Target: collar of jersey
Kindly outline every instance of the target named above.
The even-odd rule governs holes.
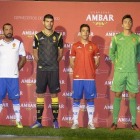
[[[14,37],[13,40],[9,41],[11,42],[6,42],[3,37],[3,41],[8,44],[9,44],[14,41]]]
[[[44,32],[44,30],[42,30],[42,33],[47,36],[49,37],[50,36],[54,33],[54,31],[50,34],[49,35]]]

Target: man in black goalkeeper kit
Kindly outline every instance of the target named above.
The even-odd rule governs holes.
[[[54,23],[54,18],[52,15],[48,14],[46,15],[45,15],[43,20],[44,30],[35,35],[34,40],[33,48],[34,52],[34,58],[37,63],[37,78],[36,76],[37,81],[36,86],[37,86],[36,90],[37,96],[37,102],[36,106],[37,110],[37,121],[29,128],[35,128],[42,127],[41,120],[42,122],[42,116],[44,108],[44,99],[47,85],[49,87],[50,95],[51,93],[52,106],[53,120],[53,124],[55,129],[59,129],[59,126],[57,118],[58,118],[59,107],[58,96],[58,92],[60,92],[59,73],[59,62],[62,58],[63,54],[63,42],[62,35],[52,30]]]

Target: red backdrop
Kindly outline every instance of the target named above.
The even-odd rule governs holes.
[[[23,41],[26,50],[27,56],[27,62],[23,69],[21,70],[20,75],[20,91],[21,97],[20,101],[21,107],[21,117],[23,125],[30,125],[35,122],[36,118],[36,95],[35,91],[36,85],[36,64],[33,58],[33,51],[32,47],[34,34],[35,34],[43,29],[42,21],[44,15],[49,13],[55,16],[55,22],[54,29],[58,32],[62,33],[64,40],[64,55],[62,60],[60,63],[60,77],[61,91],[59,94],[60,107],[59,120],[60,127],[61,126],[71,127],[73,121],[72,114],[72,101],[71,97],[72,93],[72,70],[69,65],[69,51],[73,43],[80,40],[79,32],[79,28],[81,24],[85,23],[90,25],[91,29],[90,40],[97,44],[100,50],[101,54],[101,60],[100,65],[96,72],[97,74],[96,80],[97,86],[98,98],[95,99],[95,113],[93,121],[96,127],[109,127],[112,122],[112,111],[113,107],[114,93],[110,91],[110,86],[112,85],[113,73],[113,65],[110,63],[108,55],[110,41],[112,36],[122,31],[121,22],[122,17],[126,14],[131,14],[134,21],[133,30],[136,34],[140,34],[140,25],[139,27],[140,20],[139,16],[140,10],[140,3],[108,3],[64,2],[4,2],[0,1],[0,38],[4,37],[3,36],[2,27],[4,23],[9,22],[14,26],[14,37]],[[123,95],[123,99],[121,103],[121,108],[120,113],[118,119],[118,127],[127,127],[131,125],[131,118],[128,106],[129,106],[128,93],[124,91]],[[15,125],[15,118],[13,110],[11,105],[11,101],[6,98],[3,102],[3,107],[4,107],[0,116],[0,123],[3,125]],[[52,126],[51,102],[50,97],[48,90],[47,89],[45,104],[45,109],[43,115],[43,126]],[[80,107],[80,111],[79,122],[81,127],[87,126],[87,120],[86,101],[82,100]],[[140,96],[138,93],[137,104],[138,104],[137,111],[137,118],[140,118]],[[140,120],[136,119],[139,126],[140,126]]]

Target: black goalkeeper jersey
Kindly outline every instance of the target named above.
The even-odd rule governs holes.
[[[42,71],[55,71],[59,69],[59,62],[57,61],[58,55],[58,49],[62,49],[63,47],[63,42],[62,35],[54,31],[53,32],[53,33],[49,35],[48,35],[44,33],[46,32],[42,31],[40,32],[34,36],[34,42],[33,49],[38,49],[38,57],[39,59],[37,64],[37,68],[41,70]]]

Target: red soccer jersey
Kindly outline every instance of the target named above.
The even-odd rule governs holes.
[[[80,41],[74,44],[73,45],[71,50],[70,55],[71,58],[75,58],[74,68],[73,73],[73,79],[83,80],[87,79],[91,80],[95,79],[95,70],[96,70],[95,66],[95,62],[94,58],[99,57],[100,55],[99,50],[96,44],[95,44],[90,41],[89,40],[88,44],[82,44]]]

